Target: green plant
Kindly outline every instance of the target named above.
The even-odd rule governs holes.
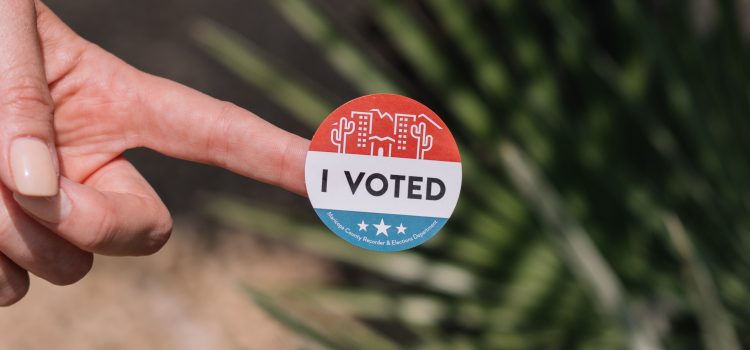
[[[716,18],[701,28],[691,22],[691,3],[619,0],[610,2],[493,0],[468,2],[445,0],[403,1],[367,0],[371,40],[385,41],[407,66],[399,70],[379,59],[376,49],[351,39],[315,1],[281,0],[271,2],[302,36],[319,47],[331,66],[363,93],[390,92],[405,94],[426,102],[443,117],[458,137],[464,165],[464,194],[450,225],[428,244],[408,252],[386,255],[355,250],[326,232],[318,222],[302,222],[233,198],[217,197],[207,203],[206,212],[225,223],[280,237],[292,237],[302,248],[391,281],[382,285],[352,285],[293,293],[300,300],[345,312],[368,322],[386,321],[399,323],[411,336],[396,339],[404,348],[419,349],[691,348],[736,349],[750,346],[750,318],[748,212],[750,205],[750,146],[744,133],[750,130],[748,87],[748,45],[742,38],[734,1],[714,2]],[[193,28],[193,37],[205,51],[313,128],[338,104],[272,63],[269,54],[222,26],[202,19]],[[323,346],[341,343],[317,337]]]

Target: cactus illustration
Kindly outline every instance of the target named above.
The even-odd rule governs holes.
[[[416,159],[424,159],[424,154],[432,148],[433,144],[433,138],[431,135],[427,135],[427,128],[426,123],[422,122],[417,125],[412,125],[410,130],[411,136],[417,139],[417,150]]]
[[[347,120],[345,117],[341,117],[336,128],[331,131],[331,140],[332,144],[337,145],[337,153],[346,153],[346,140],[348,135],[352,134],[355,130],[355,122]]]

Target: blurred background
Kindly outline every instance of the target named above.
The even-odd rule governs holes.
[[[461,148],[464,170],[463,194],[449,226],[425,245],[402,253],[373,253],[350,246],[325,229],[304,199],[214,168],[169,159],[144,149],[126,154],[148,178],[172,210],[176,223],[173,239],[162,252],[147,258],[98,258],[90,276],[72,287],[55,287],[36,279],[27,298],[0,313],[0,349],[13,349],[577,349],[750,349],[750,42],[750,1],[689,0],[539,1],[505,0],[244,0],[131,0],[48,0],[48,4],[72,29],[142,70],[175,80],[248,109],[281,127],[308,138],[326,115],[341,103],[366,93],[393,92],[413,97],[435,110],[453,130]]]

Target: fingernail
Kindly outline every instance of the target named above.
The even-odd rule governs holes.
[[[55,196],[58,191],[58,176],[55,168],[50,150],[45,142],[35,138],[19,138],[12,143],[10,153],[10,163],[13,176],[17,191],[21,194],[26,196],[47,197]]]
[[[63,190],[60,190],[57,196],[49,197],[35,197],[27,196],[15,193],[13,196],[16,202],[28,213],[37,218],[50,223],[60,223],[67,217],[71,209],[71,204],[69,199]]]

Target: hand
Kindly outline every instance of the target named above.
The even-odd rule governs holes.
[[[141,255],[155,253],[167,240],[171,230],[170,215],[158,196],[132,165],[121,156],[126,149],[147,147],[173,157],[220,166],[243,175],[304,195],[304,160],[309,141],[277,128],[251,113],[178,84],[140,72],[108,53],[78,36],[41,3],[28,0],[5,0],[0,3],[0,176],[4,186],[0,188],[0,305],[12,304],[24,295],[28,287],[28,271],[58,285],[72,283],[83,277],[92,265],[92,253],[112,255]]]

